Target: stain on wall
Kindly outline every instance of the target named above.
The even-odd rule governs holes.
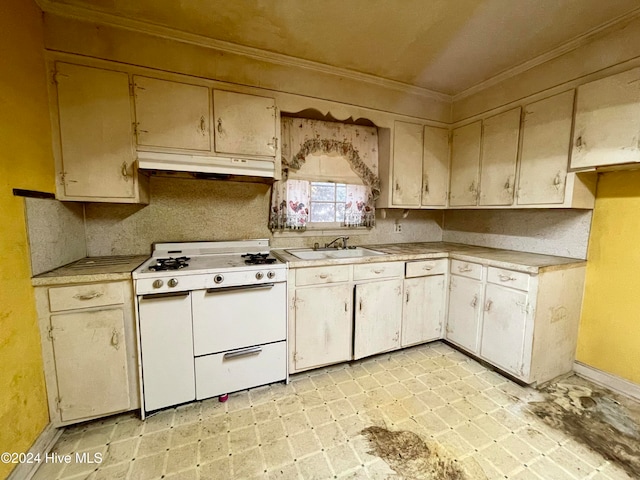
[[[640,385],[640,382],[640,278],[640,170],[600,173],[590,239],[583,306],[578,342],[577,360]]]
[[[4,0],[0,7],[0,103],[0,200],[0,216],[2,223],[0,238],[0,251],[4,252],[0,266],[0,383],[0,452],[23,452],[30,448],[48,422],[48,417],[39,332],[32,288],[23,199],[12,195],[13,188],[54,192],[54,175],[42,35],[41,12],[32,0]],[[5,478],[15,465],[0,463],[0,478]]]

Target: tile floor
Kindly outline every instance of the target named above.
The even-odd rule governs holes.
[[[517,385],[446,345],[438,342],[351,363],[294,375],[289,385],[277,384],[232,394],[225,404],[212,399],[162,411],[142,422],[132,412],[67,428],[52,451],[60,454],[73,453],[102,454],[102,463],[43,464],[36,474],[35,479],[223,479],[273,478],[292,479],[368,478],[381,479],[404,477],[372,452],[371,444],[361,433],[365,427],[380,426],[392,431],[402,430],[416,433],[429,445],[437,445],[454,463],[465,471],[467,479],[623,479],[629,478],[625,472],[563,433],[546,425],[528,410],[527,401],[538,396],[537,392]],[[437,478],[426,473],[422,478]]]

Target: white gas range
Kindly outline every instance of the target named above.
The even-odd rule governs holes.
[[[265,239],[222,242],[155,243],[152,257],[133,272],[137,308],[142,404],[142,414],[170,406],[224,394],[282,380],[287,381],[287,349],[286,342],[287,320],[287,266],[269,255],[269,241]]]

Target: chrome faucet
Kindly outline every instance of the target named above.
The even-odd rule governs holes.
[[[329,248],[335,243],[341,240],[342,240],[342,249],[347,249],[347,240],[350,238],[346,236],[340,236],[342,237],[338,237],[325,245],[325,248]],[[336,246],[336,248],[340,248],[338,247]]]

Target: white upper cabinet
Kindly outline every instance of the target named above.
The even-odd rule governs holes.
[[[219,90],[213,90],[215,127],[215,151],[219,153],[254,156],[275,157],[277,148],[277,135],[276,130],[278,117],[276,111],[275,100],[271,98]]]
[[[523,119],[522,140],[519,181],[518,186],[518,205],[560,204],[564,202],[570,144],[574,96],[574,91],[570,90],[525,106]]]
[[[57,175],[57,198],[63,200],[143,203],[149,201],[145,191],[138,182],[133,131],[133,116],[129,92],[129,78],[128,73],[56,62],[54,75],[56,87],[52,94],[52,119],[55,132],[59,132],[59,137],[54,135]]]
[[[485,206],[502,205],[512,205],[514,197],[516,167],[520,126],[521,108],[519,107],[483,120],[482,137],[482,150],[479,205]]]
[[[451,162],[451,169],[450,206],[475,206],[477,203],[479,188],[480,147],[481,143],[481,121],[477,121],[468,125],[454,129],[452,139]]]
[[[134,93],[136,113],[136,125],[137,143],[139,148],[152,147],[201,151],[206,152],[211,150],[210,119],[210,91],[208,87],[134,75]]]
[[[393,183],[392,204],[400,206],[420,206],[421,198],[423,167],[423,125],[396,121],[394,125],[393,160]]]
[[[636,162],[640,162],[640,67],[625,72],[582,85],[577,90],[575,123],[571,159],[571,168],[587,168]]]
[[[425,126],[423,134],[422,193],[421,202],[422,206],[445,206],[447,201],[447,189],[449,177],[449,130],[444,128]]]

